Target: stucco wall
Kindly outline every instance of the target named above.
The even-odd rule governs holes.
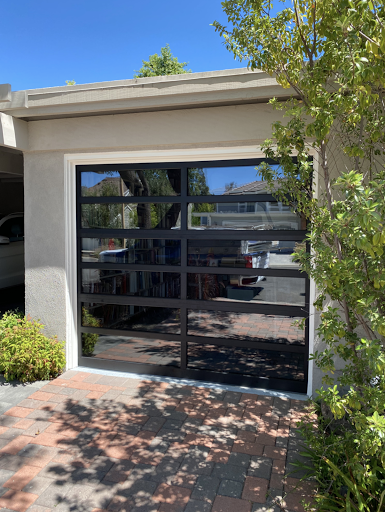
[[[25,171],[24,175],[25,195],[25,269],[26,291],[26,313],[31,314],[33,318],[40,319],[46,326],[46,331],[51,335],[57,334],[60,339],[65,339],[66,335],[65,302],[65,274],[64,270],[65,260],[64,233],[64,153],[27,154],[25,156]]]
[[[101,151],[108,151],[112,149],[128,149],[164,146],[177,146],[181,144],[197,145],[206,144],[262,141],[270,135],[272,122],[282,118],[282,113],[273,110],[268,104],[244,105],[141,113],[37,121],[29,122],[29,151],[52,151],[63,150],[67,152],[96,150]]]

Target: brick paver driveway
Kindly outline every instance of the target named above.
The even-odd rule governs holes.
[[[302,512],[301,500],[313,493],[311,484],[292,477],[284,478],[285,471],[292,469],[290,464],[298,455],[298,437],[294,427],[301,414],[303,402],[198,387],[180,386],[160,382],[144,381],[79,372],[67,372],[0,416],[0,507],[4,510],[39,512],[87,511],[174,512],[251,512],[273,509],[272,499],[284,495],[283,504],[286,510]]]

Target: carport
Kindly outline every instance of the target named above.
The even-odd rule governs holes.
[[[27,149],[27,123],[0,112],[0,218],[16,213],[24,213],[24,173],[23,150]],[[0,246],[0,284],[0,314],[10,309],[17,309],[24,310],[24,296],[25,292],[23,275],[11,277],[9,269],[9,261],[13,259],[13,271],[22,265],[24,242],[19,240],[17,249],[14,243],[7,245]],[[11,102],[11,88],[9,84],[2,84],[0,88],[0,103],[6,104]],[[21,233],[19,238],[23,238]]]

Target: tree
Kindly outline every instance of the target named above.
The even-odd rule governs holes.
[[[316,283],[318,294],[315,305],[320,312],[319,335],[325,343],[325,350],[312,354],[317,366],[325,372],[324,383],[329,387],[318,390],[318,396],[337,418],[345,422],[339,434],[324,435],[331,429],[318,430],[323,443],[317,445],[311,432],[308,436],[319,475],[327,475],[328,481],[320,479],[319,508],[336,507],[380,510],[385,498],[385,357],[384,348],[385,322],[385,206],[383,198],[385,187],[384,157],[385,153],[385,10],[381,0],[294,0],[290,6],[273,15],[274,2],[267,0],[229,0],[221,3],[230,23],[230,29],[215,21],[214,26],[224,37],[226,46],[238,59],[245,59],[251,69],[260,69],[273,76],[283,88],[293,88],[293,97],[287,102],[270,101],[274,107],[282,110],[287,120],[273,124],[272,137],[262,145],[266,156],[280,163],[279,171],[267,165],[260,166],[259,171],[276,197],[305,217],[312,227],[308,237],[312,252],[298,251],[298,257],[302,268]],[[314,197],[314,172],[309,151],[315,151],[321,192],[319,199]],[[337,355],[346,365],[338,378],[334,378]],[[340,491],[344,486],[348,489],[345,498]]]
[[[169,44],[166,44],[166,46],[161,48],[161,55],[156,54],[150,55],[150,56],[148,61],[142,61],[143,65],[141,69],[135,72],[134,78],[142,78],[156,76],[160,76],[182,74],[189,73],[192,71],[183,69],[187,66],[188,62],[179,62],[177,57],[173,57]]]

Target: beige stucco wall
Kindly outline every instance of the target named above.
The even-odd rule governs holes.
[[[120,149],[151,148],[162,146],[195,145],[216,144],[255,143],[263,140],[270,135],[272,122],[282,118],[282,113],[273,110],[269,105],[262,104],[217,107],[142,113],[49,120],[29,122],[29,151],[52,151],[63,150],[67,152],[80,151],[108,151]]]
[[[26,312],[36,319],[40,319],[46,326],[46,331],[51,335],[57,334],[61,340],[66,338],[65,300],[65,258],[64,233],[65,223],[64,200],[64,156],[63,152],[38,154],[25,153],[25,176],[24,180],[25,194],[25,270],[26,292]]]

